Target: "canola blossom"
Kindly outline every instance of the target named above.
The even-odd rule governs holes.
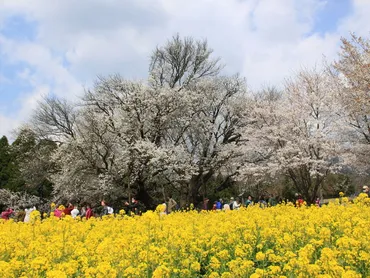
[[[30,223],[16,223],[11,220],[0,222],[0,277],[192,277],[370,277],[370,199],[361,194],[352,204],[344,197],[335,202],[320,208],[315,206],[296,208],[292,204],[280,205],[269,208],[253,206],[236,211],[178,212],[163,216],[160,211],[148,212],[141,216],[127,216],[122,213],[112,216],[87,220],[68,217],[59,220],[55,216],[40,221],[38,213],[34,212]]]

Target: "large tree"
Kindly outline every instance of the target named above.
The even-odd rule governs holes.
[[[186,154],[181,146],[174,145],[169,138],[169,130],[173,129],[174,120],[187,116],[186,94],[181,94],[168,88],[155,89],[142,83],[128,81],[116,75],[106,78],[100,78],[92,89],[85,94],[81,111],[76,126],[77,133],[75,137],[71,138],[61,146],[55,158],[60,162],[61,171],[54,176],[57,191],[61,194],[78,195],[87,198],[94,198],[108,196],[122,197],[134,194],[147,204],[151,205],[151,193],[156,193],[156,180],[160,179],[162,182],[175,183],[184,178],[189,170]]]
[[[369,170],[370,166],[370,162],[369,158],[370,152],[370,43],[369,39],[359,37],[352,33],[350,39],[341,38],[341,50],[339,54],[339,58],[332,64],[329,70],[333,78],[332,80],[336,87],[337,98],[341,104],[341,108],[337,111],[342,117],[348,128],[342,130],[351,146],[350,151],[356,155],[356,159],[352,159],[353,166],[358,166],[358,169],[365,169]]]
[[[20,190],[23,188],[24,182],[20,174],[19,166],[18,164],[17,155],[14,151],[11,144],[10,146],[8,140],[4,135],[0,140],[0,188],[6,188],[12,190]]]
[[[8,183],[10,178],[10,174],[9,167],[11,162],[11,158],[9,144],[7,139],[4,135],[0,140],[0,188],[1,188],[5,187]]]
[[[49,198],[52,190],[52,185],[49,179],[49,174],[55,171],[55,166],[50,157],[57,148],[57,144],[53,141],[43,138],[38,137],[36,133],[29,127],[23,127],[18,131],[16,140],[13,142],[11,147],[14,158],[19,168],[18,176],[24,181],[22,191],[26,191],[29,193],[36,195],[41,198],[41,200]]]
[[[151,59],[149,83],[128,81],[118,75],[98,78],[93,87],[85,93],[78,106],[50,96],[44,100],[35,114],[33,123],[38,134],[44,138],[61,143],[57,150],[51,158],[57,169],[50,177],[54,184],[54,196],[58,199],[68,198],[93,199],[104,198],[108,196],[119,198],[127,197],[134,194],[148,205],[153,205],[153,200],[163,200],[169,192],[174,192],[185,201],[194,202],[201,195],[207,194],[205,184],[212,178],[222,172],[227,183],[235,173],[225,166],[229,160],[239,155],[232,151],[240,137],[235,128],[241,125],[241,106],[246,88],[244,80],[238,76],[230,77],[216,77],[220,70],[219,59],[211,59],[212,50],[208,47],[206,42],[176,36],[165,45],[155,50]]]
[[[339,160],[340,149],[335,140],[337,135],[335,123],[337,119],[334,95],[331,91],[327,75],[322,72],[304,70],[295,77],[287,81],[282,98],[274,101],[269,98],[256,101],[254,109],[248,113],[252,123],[245,130],[244,136],[250,140],[246,144],[246,153],[250,154],[243,173],[262,176],[268,174],[273,176],[283,172],[291,181],[299,193],[303,195],[309,203],[313,203],[325,179],[330,172],[337,170],[340,165]]]
[[[152,197],[162,199],[170,192],[175,192],[186,201],[195,201],[203,185],[222,170],[226,175],[225,180],[234,174],[227,171],[225,167],[227,161],[238,155],[233,151],[240,136],[234,131],[240,123],[241,107],[245,85],[243,80],[238,77],[227,78],[223,77],[203,80],[181,91],[167,87],[156,88],[140,83],[128,81],[117,75],[106,78],[100,78],[92,90],[86,92],[75,128],[76,132],[59,147],[53,158],[60,170],[52,175],[56,197],[94,199],[109,196],[122,197],[134,194],[151,206]],[[206,193],[204,186],[202,192]]]

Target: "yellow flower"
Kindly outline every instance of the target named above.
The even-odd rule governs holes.
[[[119,209],[119,215],[125,215],[126,214],[125,210],[121,209],[120,211]]]
[[[220,276],[217,272],[214,272],[210,273],[211,274],[207,277],[210,278],[219,278]]]
[[[199,272],[201,267],[202,266],[198,263],[200,262],[193,262],[190,267],[191,267],[192,270],[196,272]]]
[[[233,278],[234,276],[229,272],[223,272],[221,276],[221,278]]]
[[[153,278],[161,278],[170,277],[170,270],[165,266],[158,266],[153,273]]]
[[[63,272],[59,270],[50,270],[46,272],[46,277],[49,278],[67,278],[67,275]]]
[[[256,260],[259,261],[264,261],[266,257],[266,256],[267,255],[262,252],[258,252],[256,255]]]
[[[215,257],[212,257],[210,261],[209,266],[212,268],[210,269],[217,270],[220,268],[221,264],[219,260]]]
[[[0,277],[152,277],[194,277],[201,276],[217,278],[224,277],[366,277],[370,268],[370,239],[368,231],[370,224],[370,198],[361,194],[354,202],[345,202],[331,203],[320,208],[313,206],[297,209],[289,203],[263,209],[258,206],[251,206],[246,209],[224,213],[199,213],[193,210],[171,214],[162,218],[154,211],[132,217],[121,213],[108,217],[77,221],[68,216],[60,220],[54,216],[40,220],[40,213],[36,210],[31,216],[30,225],[19,222],[0,220]]]
[[[217,253],[217,257],[221,260],[227,260],[229,257],[229,253],[228,251],[224,249],[224,250],[221,251]]]
[[[362,275],[352,270],[347,270],[349,271],[345,271],[342,275],[342,278],[361,278],[362,276]]]

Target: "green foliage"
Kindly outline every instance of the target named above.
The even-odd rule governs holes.
[[[355,193],[355,187],[351,179],[350,175],[342,174],[332,174],[328,175],[327,179],[323,187],[324,189],[324,195],[329,198],[334,198],[338,196],[339,192],[344,192],[346,196],[349,196]]]
[[[50,197],[52,190],[52,183],[49,181],[48,176],[50,170],[53,166],[50,162],[50,156],[53,151],[57,147],[55,143],[49,140],[39,140],[35,134],[31,129],[25,128],[19,131],[19,135],[12,145],[12,149],[14,153],[20,169],[21,169],[21,175],[26,182],[26,186],[24,188],[28,193],[40,197],[41,199]]]
[[[4,188],[9,189],[14,191],[18,191],[22,189],[24,182],[21,176],[16,157],[17,156],[13,153],[11,145],[10,146],[8,140],[4,135],[0,140],[0,188]]]
[[[10,145],[7,138],[4,135],[0,140],[0,188],[8,189],[15,192],[23,192],[43,198],[48,198],[51,196],[52,188],[52,184],[47,177],[47,171],[50,166],[47,158],[56,147],[55,143],[47,140],[37,140],[35,135],[32,130],[26,128],[20,131],[15,141]]]
[[[10,161],[9,146],[7,138],[4,135],[0,140],[0,188],[4,188],[7,184],[9,180],[9,167]]]

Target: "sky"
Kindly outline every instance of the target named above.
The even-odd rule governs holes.
[[[54,0],[0,0],[0,135],[12,136],[12,131],[27,122],[43,96],[51,94],[73,100],[82,95],[84,89],[91,87],[97,75],[107,75],[119,73],[125,77],[136,80],[145,80],[148,75],[149,58],[154,48],[163,44],[177,32],[182,36],[191,36],[197,39],[207,39],[216,56],[221,58],[225,66],[223,74],[232,74],[239,73],[246,78],[250,88],[256,90],[263,86],[272,85],[281,86],[286,78],[303,67],[316,67],[322,63],[323,57],[330,62],[337,57],[341,37],[348,37],[351,31],[360,36],[369,37],[370,27],[370,0],[103,0]]]

